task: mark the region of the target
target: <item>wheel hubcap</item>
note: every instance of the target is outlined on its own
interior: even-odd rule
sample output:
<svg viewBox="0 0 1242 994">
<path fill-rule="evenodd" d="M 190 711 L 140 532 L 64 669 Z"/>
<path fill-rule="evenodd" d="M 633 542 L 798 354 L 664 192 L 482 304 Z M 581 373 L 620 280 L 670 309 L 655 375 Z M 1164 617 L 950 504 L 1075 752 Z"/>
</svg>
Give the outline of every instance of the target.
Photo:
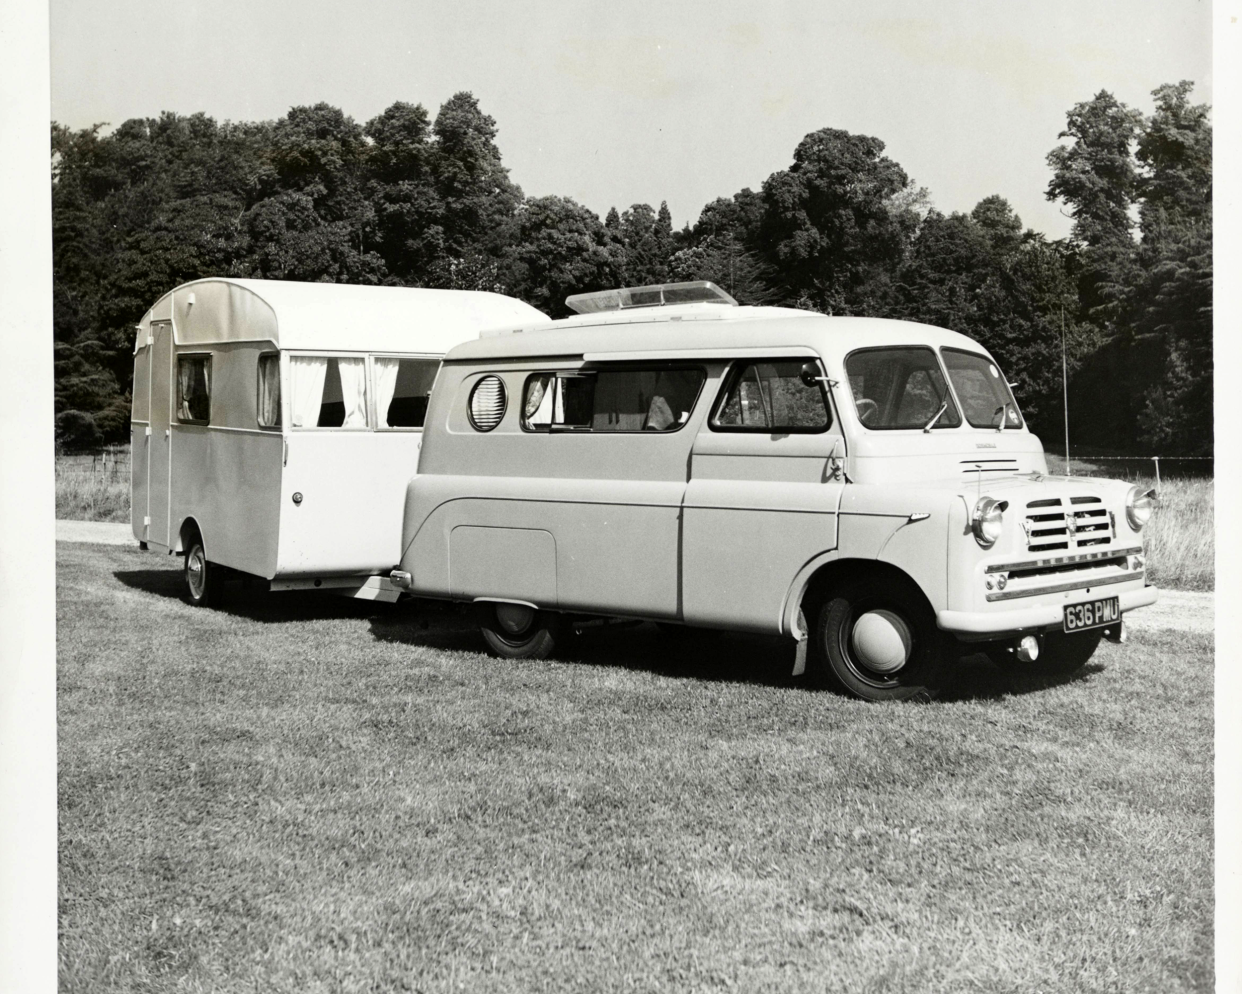
<svg viewBox="0 0 1242 994">
<path fill-rule="evenodd" d="M 505 632 L 510 635 L 520 635 L 530 627 L 534 619 L 534 611 L 527 606 L 514 604 L 498 604 L 495 609 L 497 621 Z"/>
<path fill-rule="evenodd" d="M 196 549 L 191 554 L 186 565 L 188 582 L 192 593 L 196 598 L 202 594 L 204 579 L 204 562 L 200 551 Z"/>
<path fill-rule="evenodd" d="M 859 662 L 868 669 L 879 674 L 890 675 L 902 669 L 909 661 L 912 645 L 912 637 L 908 626 L 904 620 L 894 612 L 882 609 L 876 609 L 863 614 L 856 620 L 850 639 L 852 650 Z"/>
</svg>

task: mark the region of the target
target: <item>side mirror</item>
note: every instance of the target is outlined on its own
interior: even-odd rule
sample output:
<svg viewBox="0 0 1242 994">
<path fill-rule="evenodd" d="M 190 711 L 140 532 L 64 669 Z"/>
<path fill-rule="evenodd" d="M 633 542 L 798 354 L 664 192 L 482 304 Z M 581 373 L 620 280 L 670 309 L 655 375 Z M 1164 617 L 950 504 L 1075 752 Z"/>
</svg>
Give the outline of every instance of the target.
<svg viewBox="0 0 1242 994">
<path fill-rule="evenodd" d="M 801 367 L 800 374 L 800 379 L 803 384 L 808 387 L 812 387 L 823 379 L 818 366 L 816 362 L 807 362 Z"/>
</svg>

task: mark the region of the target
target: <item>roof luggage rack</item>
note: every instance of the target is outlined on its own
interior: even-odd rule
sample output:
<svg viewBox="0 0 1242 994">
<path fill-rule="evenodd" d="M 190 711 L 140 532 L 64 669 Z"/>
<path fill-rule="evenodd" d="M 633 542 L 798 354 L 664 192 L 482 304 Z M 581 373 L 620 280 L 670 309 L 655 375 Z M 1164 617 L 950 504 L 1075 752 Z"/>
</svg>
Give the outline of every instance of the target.
<svg viewBox="0 0 1242 994">
<path fill-rule="evenodd" d="M 571 295 L 566 298 L 565 303 L 567 307 L 579 314 L 586 314 L 635 308 L 697 303 L 710 303 L 737 306 L 737 301 L 710 281 L 692 281 L 628 288 L 622 288 Z"/>
</svg>

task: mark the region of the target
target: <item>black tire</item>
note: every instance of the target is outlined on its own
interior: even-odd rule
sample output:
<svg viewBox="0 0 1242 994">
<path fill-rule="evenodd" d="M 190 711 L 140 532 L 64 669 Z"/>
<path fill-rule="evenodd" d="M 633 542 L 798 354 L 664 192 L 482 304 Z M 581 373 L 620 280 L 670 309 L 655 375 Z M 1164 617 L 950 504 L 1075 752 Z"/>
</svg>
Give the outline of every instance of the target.
<svg viewBox="0 0 1242 994">
<path fill-rule="evenodd" d="M 553 653 L 565 630 L 563 617 L 555 613 L 535 610 L 518 605 L 494 602 L 480 602 L 476 607 L 477 621 L 486 642 L 492 653 L 502 658 L 543 659 Z"/>
<path fill-rule="evenodd" d="M 810 635 L 807 672 L 811 685 L 841 690 L 868 701 L 933 699 L 940 690 L 950 660 L 945 637 L 937 627 L 931 608 L 912 585 L 880 577 L 866 577 L 836 585 L 820 601 Z M 882 664 L 869 662 L 860 652 L 854 639 L 859 620 L 871 615 L 860 635 L 877 625 L 901 636 L 902 651 Z"/>
<path fill-rule="evenodd" d="M 219 603 L 222 577 L 222 569 L 207 560 L 202 539 L 195 536 L 190 542 L 186 550 L 183 571 L 187 600 L 194 606 L 213 606 Z"/>
</svg>

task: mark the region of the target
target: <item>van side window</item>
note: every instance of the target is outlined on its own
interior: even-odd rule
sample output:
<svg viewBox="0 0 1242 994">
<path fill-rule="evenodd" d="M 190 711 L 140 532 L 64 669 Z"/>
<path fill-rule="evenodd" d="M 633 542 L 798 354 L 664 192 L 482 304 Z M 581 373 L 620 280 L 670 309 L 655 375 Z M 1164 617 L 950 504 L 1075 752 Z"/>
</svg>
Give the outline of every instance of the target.
<svg viewBox="0 0 1242 994">
<path fill-rule="evenodd" d="M 327 427 L 362 428 L 368 427 L 365 359 L 360 357 L 290 356 L 291 385 L 291 421 L 294 428 Z"/>
<path fill-rule="evenodd" d="M 801 372 L 806 360 L 802 359 L 774 360 L 736 364 L 727 379 L 726 386 L 711 423 L 712 429 L 722 431 L 755 431 L 773 433 L 816 433 L 826 431 L 833 423 L 824 388 L 817 382 L 808 386 L 801 380 Z"/>
<path fill-rule="evenodd" d="M 875 348 L 856 351 L 847 357 L 845 367 L 859 420 L 868 429 L 911 429 L 957 427 L 962 421 L 934 352 L 928 347 L 912 346 Z"/>
<path fill-rule="evenodd" d="M 430 393 L 440 364 L 438 359 L 401 358 L 377 356 L 373 358 L 375 378 L 377 426 L 381 428 L 423 428 Z"/>
<path fill-rule="evenodd" d="M 688 420 L 706 377 L 703 368 L 645 367 L 604 367 L 572 373 L 538 373 L 528 377 L 524 388 L 522 428 L 533 431 L 549 431 L 555 428 L 601 432 L 676 431 Z"/>
<path fill-rule="evenodd" d="M 257 399 L 257 422 L 260 427 L 281 428 L 280 368 L 279 355 L 272 353 L 258 356 Z"/>
<path fill-rule="evenodd" d="M 210 422 L 211 355 L 179 355 L 177 363 L 177 414 L 179 422 L 205 424 Z"/>
</svg>

